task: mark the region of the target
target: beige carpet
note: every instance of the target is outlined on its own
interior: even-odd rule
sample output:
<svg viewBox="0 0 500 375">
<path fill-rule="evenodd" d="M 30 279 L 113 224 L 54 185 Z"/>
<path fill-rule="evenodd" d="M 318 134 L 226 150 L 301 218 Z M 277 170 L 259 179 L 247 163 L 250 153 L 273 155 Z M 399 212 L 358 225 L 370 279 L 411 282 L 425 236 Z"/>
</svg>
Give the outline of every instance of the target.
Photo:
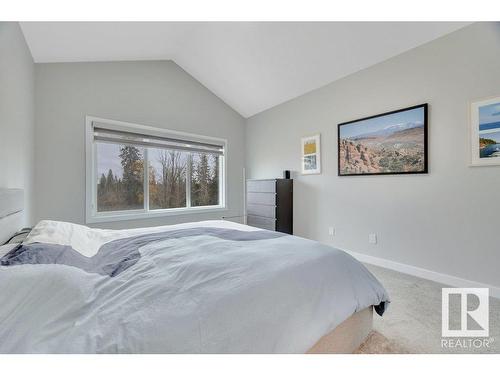
<svg viewBox="0 0 500 375">
<path fill-rule="evenodd" d="M 383 335 L 376 331 L 372 331 L 366 339 L 354 353 L 355 354 L 407 354 L 410 352 L 404 348 L 394 341 L 387 338 Z"/>
<path fill-rule="evenodd" d="M 489 347 L 471 348 L 441 348 L 441 307 L 442 303 L 441 288 L 446 286 L 437 283 L 375 266 L 367 265 L 368 269 L 372 272 L 387 290 L 391 299 L 391 303 L 383 316 L 374 315 L 373 329 L 392 341 L 397 343 L 411 353 L 424 353 L 428 354 L 441 353 L 448 354 L 457 353 L 461 354 L 480 353 L 500 353 L 500 299 L 490 297 L 489 304 L 489 329 L 490 343 Z M 452 315 L 457 317 L 461 314 L 459 304 L 450 310 Z"/>
</svg>

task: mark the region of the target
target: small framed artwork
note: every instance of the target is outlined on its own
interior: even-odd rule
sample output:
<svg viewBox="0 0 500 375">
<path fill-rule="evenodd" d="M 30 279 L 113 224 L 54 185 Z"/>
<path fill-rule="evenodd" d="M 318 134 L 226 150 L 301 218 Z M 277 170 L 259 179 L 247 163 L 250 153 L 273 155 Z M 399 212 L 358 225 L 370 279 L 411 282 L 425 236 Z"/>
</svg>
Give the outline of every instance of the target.
<svg viewBox="0 0 500 375">
<path fill-rule="evenodd" d="M 316 135 L 302 138 L 301 142 L 302 146 L 302 174 L 321 174 L 321 165 L 320 142 L 320 134 Z"/>
<path fill-rule="evenodd" d="M 483 166 L 500 165 L 500 97 L 474 102 L 471 103 L 470 112 L 471 140 L 471 164 L 474 166 Z"/>
<path fill-rule="evenodd" d="M 404 174 L 419 174 L 428 173 L 428 104 L 419 105 L 343 123 L 338 125 L 338 176 L 379 175 Z"/>
</svg>

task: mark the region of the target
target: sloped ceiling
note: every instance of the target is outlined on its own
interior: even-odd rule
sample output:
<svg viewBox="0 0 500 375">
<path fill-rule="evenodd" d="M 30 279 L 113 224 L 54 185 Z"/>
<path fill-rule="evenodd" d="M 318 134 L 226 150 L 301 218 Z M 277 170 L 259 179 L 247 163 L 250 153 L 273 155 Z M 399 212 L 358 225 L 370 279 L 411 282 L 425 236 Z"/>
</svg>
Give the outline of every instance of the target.
<svg viewBox="0 0 500 375">
<path fill-rule="evenodd" d="M 155 22 L 22 22 L 21 27 L 36 63 L 55 62 L 107 61 L 171 59 L 244 117 L 249 117 L 348 75 L 464 27 L 467 23 L 433 22 L 429 23 L 419 22 L 318 22 Z"/>
</svg>

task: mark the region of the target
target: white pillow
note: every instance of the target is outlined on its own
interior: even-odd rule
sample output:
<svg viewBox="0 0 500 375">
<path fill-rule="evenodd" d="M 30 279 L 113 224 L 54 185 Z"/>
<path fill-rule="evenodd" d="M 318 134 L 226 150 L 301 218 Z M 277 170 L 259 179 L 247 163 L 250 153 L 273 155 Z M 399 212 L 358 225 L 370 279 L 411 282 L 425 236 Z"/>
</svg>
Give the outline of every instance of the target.
<svg viewBox="0 0 500 375">
<path fill-rule="evenodd" d="M 95 255 L 103 244 L 121 238 L 129 237 L 135 234 L 149 233 L 151 231 L 146 228 L 128 230 L 115 230 L 90 228 L 86 226 L 67 222 L 54 221 L 48 220 L 41 220 L 32 230 L 24 242 L 24 244 L 41 243 L 54 244 L 72 247 L 76 251 L 87 257 L 91 257 Z"/>
<path fill-rule="evenodd" d="M 90 257 L 96 254 L 100 246 L 104 243 L 109 241 L 109 235 L 107 230 L 93 229 L 85 226 L 72 223 L 47 220 L 42 220 L 34 227 L 26 239 L 23 243 L 27 244 L 36 243 L 42 243 L 62 245 L 71 247 L 85 256 Z"/>
<path fill-rule="evenodd" d="M 8 244 L 0 246 L 0 258 L 4 256 L 8 253 L 13 249 L 20 245 L 18 244 L 20 243 L 10 243 L 12 244 Z"/>
</svg>

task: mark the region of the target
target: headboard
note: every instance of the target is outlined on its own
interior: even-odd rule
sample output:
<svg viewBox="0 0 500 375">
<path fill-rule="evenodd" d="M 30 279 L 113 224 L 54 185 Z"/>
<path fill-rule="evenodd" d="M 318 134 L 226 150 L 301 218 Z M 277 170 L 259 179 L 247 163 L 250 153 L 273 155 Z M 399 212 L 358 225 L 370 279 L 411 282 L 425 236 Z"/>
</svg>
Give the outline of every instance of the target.
<svg viewBox="0 0 500 375">
<path fill-rule="evenodd" d="M 10 189 L 0 188 L 0 246 L 6 241 L 17 231 L 23 226 L 24 192 L 22 189 Z"/>
</svg>

